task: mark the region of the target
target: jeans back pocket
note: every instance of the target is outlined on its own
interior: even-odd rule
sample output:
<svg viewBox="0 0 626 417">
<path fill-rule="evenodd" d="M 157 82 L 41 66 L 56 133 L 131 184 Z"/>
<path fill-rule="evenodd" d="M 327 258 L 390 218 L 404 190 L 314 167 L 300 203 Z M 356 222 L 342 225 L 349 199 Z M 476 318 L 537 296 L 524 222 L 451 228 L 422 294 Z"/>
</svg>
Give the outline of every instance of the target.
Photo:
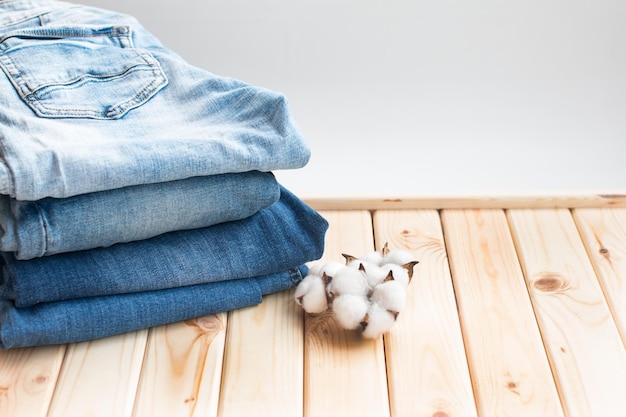
<svg viewBox="0 0 626 417">
<path fill-rule="evenodd" d="M 146 102 L 168 83 L 167 79 L 157 60 L 146 50 L 132 47 L 131 28 L 127 26 L 94 27 L 90 26 L 50 26 L 18 30 L 0 35 L 0 66 L 9 78 L 23 101 L 39 116 L 51 118 L 75 118 L 116 119 Z"/>
</svg>

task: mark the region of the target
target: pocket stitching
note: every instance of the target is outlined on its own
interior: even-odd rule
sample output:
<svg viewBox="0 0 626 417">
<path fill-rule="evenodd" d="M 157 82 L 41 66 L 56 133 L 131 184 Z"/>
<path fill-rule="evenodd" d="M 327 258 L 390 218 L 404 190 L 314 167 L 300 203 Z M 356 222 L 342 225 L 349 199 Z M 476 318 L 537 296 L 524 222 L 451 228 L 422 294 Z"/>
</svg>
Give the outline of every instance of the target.
<svg viewBox="0 0 626 417">
<path fill-rule="evenodd" d="M 138 71 L 148 71 L 153 74 L 153 78 L 151 82 L 145 86 L 133 96 L 112 106 L 108 111 L 104 112 L 92 111 L 84 109 L 74 108 L 57 108 L 53 106 L 49 106 L 38 99 L 44 97 L 52 91 L 65 89 L 63 86 L 68 84 L 60 84 L 56 87 L 50 86 L 41 87 L 34 91 L 29 92 L 24 98 L 30 102 L 33 107 L 40 107 L 48 112 L 44 115 L 51 117 L 50 113 L 62 114 L 61 113 L 78 115 L 83 114 L 89 114 L 93 117 L 115 118 L 123 114 L 140 104 L 158 92 L 161 87 L 167 85 L 167 78 L 156 61 L 148 62 L 143 54 L 136 54 L 146 61 L 148 68 L 141 68 L 133 67 L 114 77 L 110 76 L 103 77 L 101 80 L 93 80 L 85 81 L 85 83 L 101 82 L 105 83 L 109 81 L 113 78 L 122 78 L 130 73 Z M 29 96 L 36 96 L 35 100 L 28 99 Z M 38 90 L 45 90 L 39 94 Z"/>
<path fill-rule="evenodd" d="M 36 114 L 43 117 L 89 117 L 99 119 L 112 119 L 120 117 L 134 108 L 138 107 L 152 97 L 162 88 L 168 84 L 168 80 L 163 70 L 156 59 L 146 50 L 131 47 L 125 49 L 132 52 L 145 63 L 146 67 L 143 67 L 139 64 L 129 68 L 115 76 L 103 75 L 101 81 L 94 77 L 81 84 L 105 82 L 109 81 L 113 78 L 122 78 L 134 72 L 149 72 L 152 76 L 150 82 L 144 86 L 132 96 L 112 105 L 105 111 L 63 107 L 56 107 L 45 103 L 40 99 L 55 90 L 59 90 L 76 81 L 70 81 L 62 84 L 33 87 L 29 86 L 28 80 L 24 77 L 13 59 L 0 46 L 0 66 L 4 69 L 19 95 Z M 100 33 L 89 36 L 110 36 L 120 39 L 120 34 L 124 36 L 130 36 L 130 31 L 127 27 L 128 32 L 120 32 L 120 26 L 110 28 L 106 33 Z M 82 78 L 89 74 L 82 74 Z"/>
</svg>

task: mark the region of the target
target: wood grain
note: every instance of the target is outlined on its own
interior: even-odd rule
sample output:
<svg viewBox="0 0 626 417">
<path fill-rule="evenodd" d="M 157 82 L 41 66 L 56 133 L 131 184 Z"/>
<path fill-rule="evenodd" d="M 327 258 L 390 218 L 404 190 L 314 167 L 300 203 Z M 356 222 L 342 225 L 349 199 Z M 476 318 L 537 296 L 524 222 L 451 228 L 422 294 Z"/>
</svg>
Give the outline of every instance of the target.
<svg viewBox="0 0 626 417">
<path fill-rule="evenodd" d="M 345 199 L 331 198 L 314 198 L 306 199 L 305 202 L 317 210 L 388 210 L 411 209 L 467 209 L 490 208 L 567 208 L 590 207 L 626 207 L 626 189 L 622 190 L 609 190 L 603 193 L 574 195 L 570 194 L 555 195 L 554 193 L 548 194 L 510 195 L 442 196 L 418 196 L 411 198 L 349 198 Z"/>
<path fill-rule="evenodd" d="M 302 312 L 293 299 L 293 290 L 266 296 L 260 305 L 229 312 L 229 324 L 222 390 L 220 400 L 219 417 L 237 417 L 242 416 L 297 417 L 303 414 L 303 322 Z"/>
<path fill-rule="evenodd" d="M 459 309 L 460 317 L 479 416 L 564 416 L 528 295 L 504 212 L 500 210 L 443 210 L 442 217 L 444 233 Z"/>
<path fill-rule="evenodd" d="M 564 407 L 570 417 L 623 417 L 626 409 L 626 354 L 602 291 L 569 211 L 565 209 L 524 210 L 510 210 L 508 215 L 526 277 L 545 345 L 555 372 Z"/>
<path fill-rule="evenodd" d="M 389 416 L 389 405 L 385 367 L 383 339 L 369 340 L 364 339 L 355 331 L 350 331 L 340 328 L 330 311 L 318 316 L 305 315 L 305 373 L 304 416 L 309 417 L 328 417 L 363 416 L 382 417 Z M 364 211 L 346 211 L 344 212 L 321 212 L 330 224 L 326 239 L 325 253 L 320 262 L 343 261 L 342 253 L 347 253 L 357 256 L 374 249 L 370 212 Z"/>
<path fill-rule="evenodd" d="M 139 385 L 134 413 L 135 417 L 205 416 L 209 417 L 217 415 L 223 360 L 227 317 L 225 313 L 204 316 L 182 322 L 151 328 Z"/>
<path fill-rule="evenodd" d="M 513 416 L 622 417 L 626 414 L 626 348 L 624 327 L 626 310 L 626 198 L 622 195 L 599 195 L 588 200 L 549 196 L 541 199 L 461 198 L 394 200 L 331 201 L 336 210 L 320 212 L 330 221 L 324 256 L 319 262 L 343 261 L 342 253 L 359 255 L 386 243 L 412 251 L 419 260 L 406 307 L 389 333 L 379 340 L 364 340 L 355 332 L 341 329 L 330 312 L 317 316 L 303 315 L 290 290 L 266 297 L 260 306 L 90 342 L 61 346 L 0 350 L 0 417 L 32 417 L 165 416 L 279 416 L 472 417 Z M 552 208 L 564 205 L 573 210 Z"/>
<path fill-rule="evenodd" d="M 410 282 L 406 308 L 399 316 L 393 328 L 385 337 L 385 347 L 391 411 L 394 417 L 407 416 L 477 416 L 455 299 L 439 215 L 436 210 L 402 210 L 398 211 L 377 211 L 374 215 L 374 226 L 376 242 L 379 249 L 388 241 L 390 249 L 400 248 L 411 252 L 420 263 L 414 268 L 414 278 Z"/>
<path fill-rule="evenodd" d="M 64 344 L 57 346 L 46 346 L 35 348 L 23 348 L 4 351 L 0 350 L 0 417 L 15 417 L 19 416 L 40 417 L 46 416 L 59 374 L 66 347 Z"/>
<path fill-rule="evenodd" d="M 575 209 L 573 214 L 589 256 L 592 262 L 619 331 L 624 345 L 626 348 L 626 209 Z"/>
<path fill-rule="evenodd" d="M 78 416 L 101 417 L 117 416 L 124 417 L 131 416 L 147 339 L 148 330 L 143 330 L 101 339 L 68 345 L 61 372 L 50 408 L 48 417 L 69 417 Z"/>
</svg>

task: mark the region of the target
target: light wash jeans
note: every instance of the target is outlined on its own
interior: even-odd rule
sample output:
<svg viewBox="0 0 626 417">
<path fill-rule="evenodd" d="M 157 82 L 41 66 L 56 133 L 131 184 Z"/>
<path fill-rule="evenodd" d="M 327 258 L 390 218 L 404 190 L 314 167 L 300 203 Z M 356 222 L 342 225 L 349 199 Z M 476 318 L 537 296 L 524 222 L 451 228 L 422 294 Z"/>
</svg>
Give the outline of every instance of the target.
<svg viewBox="0 0 626 417">
<path fill-rule="evenodd" d="M 325 219 L 287 190 L 281 187 L 281 196 L 277 202 L 245 219 L 192 230 L 171 232 L 150 239 L 118 244 L 108 247 L 67 253 L 21 261 L 17 260 L 9 253 L 2 253 L 3 264 L 0 277 L 0 299 L 10 300 L 17 307 L 26 307 L 39 303 L 79 298 L 148 291 L 205 283 L 252 277 L 281 272 L 320 258 L 324 249 L 324 239 L 328 224 Z"/>
<path fill-rule="evenodd" d="M 192 177 L 257 170 L 265 172 L 303 167 L 308 161 L 310 152 L 293 120 L 284 95 L 195 68 L 163 45 L 132 17 L 95 8 L 47 0 L 15 0 L 0 2 L 0 193 L 21 200 L 37 200 L 47 197 L 61 198 L 133 185 L 164 182 Z"/>
<path fill-rule="evenodd" d="M 23 260 L 54 254 L 109 246 L 113 244 L 147 239 L 167 232 L 206 227 L 219 223 L 246 218 L 276 202 L 280 195 L 280 188 L 272 173 L 250 172 L 243 173 L 221 174 L 160 183 L 132 186 L 94 193 L 83 194 L 62 199 L 48 198 L 36 201 L 19 201 L 0 194 L 0 252 L 14 252 L 15 258 Z"/>
<path fill-rule="evenodd" d="M 0 300 L 0 349 L 77 342 L 133 331 L 153 326 L 186 320 L 208 314 L 227 311 L 261 303 L 263 295 L 285 290 L 297 285 L 307 273 L 307 266 L 302 266 L 277 273 L 253 278 L 225 281 L 147 292 L 69 300 L 61 302 L 44 303 L 28 308 L 18 309 L 11 302 Z"/>
</svg>

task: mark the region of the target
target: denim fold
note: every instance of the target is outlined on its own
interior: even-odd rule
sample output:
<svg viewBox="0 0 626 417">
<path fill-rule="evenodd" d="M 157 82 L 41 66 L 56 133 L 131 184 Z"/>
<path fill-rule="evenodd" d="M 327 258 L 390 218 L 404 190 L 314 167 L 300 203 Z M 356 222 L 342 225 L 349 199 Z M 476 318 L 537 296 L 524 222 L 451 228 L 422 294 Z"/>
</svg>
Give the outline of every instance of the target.
<svg viewBox="0 0 626 417">
<path fill-rule="evenodd" d="M 297 285 L 307 273 L 308 268 L 304 265 L 298 268 L 258 277 L 129 294 L 104 296 L 38 304 L 28 308 L 16 308 L 12 302 L 4 300 L 0 301 L 0 349 L 80 342 L 165 324 L 186 320 L 213 313 L 224 312 L 261 303 L 264 295 L 286 290 Z"/>
<path fill-rule="evenodd" d="M 0 280 L 0 299 L 11 300 L 17 307 L 25 307 L 40 303 L 78 298 L 146 291 L 258 276 L 277 272 L 318 259 L 322 256 L 328 222 L 318 213 L 282 186 L 278 202 L 245 219 L 215 225 L 204 228 L 172 232 L 141 241 L 117 244 L 109 247 L 60 254 L 20 261 L 10 253 L 2 253 L 2 272 Z"/>
<path fill-rule="evenodd" d="M 48 197 L 62 198 L 134 185 L 165 182 L 199 176 L 252 171 L 266 172 L 304 167 L 310 157 L 310 150 L 296 124 L 284 95 L 231 78 L 214 74 L 190 64 L 166 47 L 131 16 L 92 7 L 47 0 L 0 2 L 0 145 L 0 192 L 21 201 L 33 201 Z"/>
<path fill-rule="evenodd" d="M 254 171 L 243 173 L 214 175 L 160 183 L 132 186 L 94 193 L 83 194 L 63 199 L 47 198 L 36 201 L 19 201 L 0 194 L 0 251 L 13 253 L 16 259 L 23 260 L 55 254 L 110 246 L 114 244 L 147 239 L 168 232 L 206 227 L 216 224 L 246 218 L 276 202 L 280 195 L 280 188 L 273 174 Z"/>
<path fill-rule="evenodd" d="M 283 94 L 194 67 L 163 45 L 132 16 L 99 8 L 53 0 L 0 0 L 0 349 L 80 342 L 259 304 L 265 295 L 295 287 L 308 272 L 306 264 L 322 257 L 328 221 L 275 180 L 274 170 L 303 168 L 311 155 Z"/>
</svg>

